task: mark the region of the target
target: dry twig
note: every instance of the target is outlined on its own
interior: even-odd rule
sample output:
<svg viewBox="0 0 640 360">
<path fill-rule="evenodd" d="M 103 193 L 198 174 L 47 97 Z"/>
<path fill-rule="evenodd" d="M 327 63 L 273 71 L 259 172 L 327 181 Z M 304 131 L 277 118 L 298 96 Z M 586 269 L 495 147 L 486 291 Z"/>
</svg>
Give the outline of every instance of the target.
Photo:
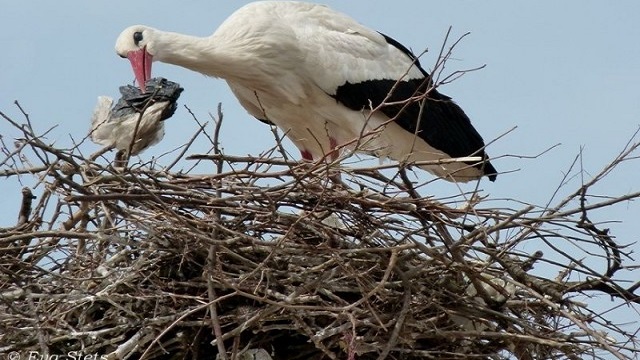
<svg viewBox="0 0 640 360">
<path fill-rule="evenodd" d="M 202 125 L 196 135 L 211 138 L 214 155 L 192 157 L 215 163 L 215 171 L 207 176 L 170 171 L 187 153 L 182 150 L 167 168 L 132 166 L 118 172 L 102 158 L 84 158 L 75 151 L 47 146 L 31 128 L 1 115 L 18 129 L 23 140 L 17 150 L 5 149 L 0 177 L 34 175 L 39 185 L 24 194 L 18 225 L 0 230 L 0 353 L 19 351 L 100 353 L 114 359 L 208 357 L 218 353 L 222 359 L 239 359 L 245 349 L 264 349 L 275 359 L 318 359 L 543 358 L 628 357 L 639 354 L 635 336 L 589 308 L 591 300 L 580 294 L 606 294 L 637 310 L 639 285 L 626 286 L 615 278 L 621 271 L 638 272 L 622 242 L 593 220 L 592 211 L 640 197 L 640 192 L 588 204 L 586 200 L 593 185 L 622 162 L 637 155 L 638 142 L 631 143 L 602 173 L 555 206 L 526 205 L 519 209 L 488 207 L 482 197 L 462 193 L 458 199 L 436 199 L 422 196 L 401 167 L 391 178 L 374 168 L 342 169 L 343 179 L 326 188 L 326 164 L 300 166 L 291 160 L 229 156 L 218 150 L 221 111 L 212 137 Z M 531 271 L 538 265 L 558 271 L 546 277 Z M 542 251 L 528 251 L 531 239 L 539 240 Z M 450 208 L 451 202 L 468 203 L 464 208 Z M 579 250 L 569 252 L 561 249 L 567 245 Z M 33 205 L 33 191 L 40 201 Z M 602 263 L 597 271 L 593 261 Z"/>
</svg>

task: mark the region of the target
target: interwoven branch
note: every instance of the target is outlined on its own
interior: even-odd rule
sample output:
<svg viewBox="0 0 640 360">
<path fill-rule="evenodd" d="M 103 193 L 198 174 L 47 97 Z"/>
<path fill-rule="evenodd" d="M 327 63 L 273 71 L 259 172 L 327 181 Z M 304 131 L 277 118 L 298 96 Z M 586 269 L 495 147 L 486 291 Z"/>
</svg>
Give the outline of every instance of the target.
<svg viewBox="0 0 640 360">
<path fill-rule="evenodd" d="M 166 166 L 131 163 L 127 168 L 115 168 L 104 156 L 83 157 L 77 149 L 60 149 L 46 143 L 30 128 L 1 115 L 20 130 L 21 141 L 14 150 L 5 146 L 0 177 L 9 178 L 31 174 L 40 180 L 35 187 L 24 189 L 22 205 L 16 204 L 17 226 L 0 229 L 0 352 L 36 350 L 49 355 L 77 351 L 102 354 L 111 359 L 209 357 L 238 360 L 247 349 L 265 349 L 273 359 L 323 359 L 540 358 L 630 357 L 638 354 L 636 335 L 590 309 L 591 299 L 581 295 L 606 294 L 638 311 L 638 283 L 628 286 L 615 278 L 620 272 L 637 273 L 639 265 L 630 258 L 624 243 L 594 221 L 593 211 L 640 197 L 639 192 L 588 204 L 592 181 L 555 206 L 492 207 L 478 194 L 461 194 L 456 198 L 437 199 L 419 194 L 429 190 L 416 184 L 406 169 L 349 168 L 323 164 L 301 164 L 278 157 L 225 156 L 219 149 L 220 111 L 215 132 L 211 137 L 203 124 L 196 136 L 212 139 L 212 155 L 195 155 L 186 160 L 184 150 Z M 208 174 L 172 171 L 176 164 L 191 161 L 215 170 Z M 632 142 L 596 181 L 637 152 L 638 144 Z"/>
</svg>

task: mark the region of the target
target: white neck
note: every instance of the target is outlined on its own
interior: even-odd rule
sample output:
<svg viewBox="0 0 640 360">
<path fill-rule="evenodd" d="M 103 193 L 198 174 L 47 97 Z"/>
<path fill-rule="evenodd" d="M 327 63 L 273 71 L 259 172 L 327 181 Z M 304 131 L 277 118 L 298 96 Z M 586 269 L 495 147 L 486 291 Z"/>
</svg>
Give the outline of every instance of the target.
<svg viewBox="0 0 640 360">
<path fill-rule="evenodd" d="M 149 50 L 153 55 L 155 60 L 176 65 L 211 76 L 220 77 L 229 72 L 226 68 L 230 65 L 230 61 L 219 54 L 208 37 L 204 38 L 156 30 L 154 33 L 154 41 Z"/>
<path fill-rule="evenodd" d="M 148 51 L 153 55 L 155 60 L 180 66 L 206 75 L 225 79 L 231 83 L 242 84 L 255 90 L 272 91 L 274 83 L 279 82 L 283 77 L 290 76 L 291 71 L 297 64 L 289 59 L 302 57 L 291 53 L 291 49 L 285 56 L 286 50 L 292 48 L 288 43 L 295 41 L 295 37 L 289 34 L 274 38 L 259 35 L 255 36 L 247 36 L 244 32 L 230 31 L 217 32 L 210 37 L 197 37 L 174 33 L 155 30 L 153 43 L 148 44 Z"/>
</svg>

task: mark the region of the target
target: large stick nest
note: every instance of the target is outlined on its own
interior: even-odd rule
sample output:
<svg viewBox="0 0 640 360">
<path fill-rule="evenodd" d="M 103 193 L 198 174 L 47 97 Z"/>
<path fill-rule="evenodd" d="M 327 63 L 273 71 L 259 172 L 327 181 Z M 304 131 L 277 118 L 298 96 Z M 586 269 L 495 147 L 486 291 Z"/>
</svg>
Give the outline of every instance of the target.
<svg viewBox="0 0 640 360">
<path fill-rule="evenodd" d="M 582 295 L 605 294 L 637 308 L 637 284 L 624 287 L 614 278 L 632 261 L 610 233 L 588 219 L 591 211 L 640 196 L 639 192 L 618 198 L 588 202 L 590 187 L 636 150 L 638 144 L 631 144 L 603 172 L 551 208 L 521 205 L 516 209 L 491 206 L 475 192 L 441 199 L 419 195 L 430 187 L 410 181 L 412 174 L 403 167 L 382 171 L 378 168 L 351 169 L 333 164 L 302 165 L 279 157 L 236 157 L 220 154 L 214 137 L 212 154 L 189 158 L 209 170 L 206 174 L 173 170 L 177 163 L 185 163 L 189 145 L 168 165 L 134 163 L 133 158 L 125 168 L 114 168 L 104 156 L 83 157 L 78 149 L 60 149 L 46 144 L 28 125 L 21 126 L 3 115 L 23 133 L 15 148 L 7 148 L 0 175 L 5 177 L 34 175 L 38 181 L 34 188 L 25 188 L 18 226 L 0 230 L 2 271 L 0 281 L 0 353 L 33 351 L 43 354 L 97 354 L 110 358 L 203 358 L 248 359 L 259 351 L 265 359 L 367 359 L 510 358 L 527 359 L 625 357 L 637 354 L 636 337 L 607 319 L 607 315 L 589 309 L 593 300 Z M 206 138 L 204 130 L 194 136 Z"/>
</svg>

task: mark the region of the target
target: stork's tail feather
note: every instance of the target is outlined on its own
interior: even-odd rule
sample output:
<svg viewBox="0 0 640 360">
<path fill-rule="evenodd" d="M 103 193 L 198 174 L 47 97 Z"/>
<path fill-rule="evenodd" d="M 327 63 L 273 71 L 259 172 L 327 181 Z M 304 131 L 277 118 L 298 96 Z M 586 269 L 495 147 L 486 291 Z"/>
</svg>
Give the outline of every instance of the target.
<svg viewBox="0 0 640 360">
<path fill-rule="evenodd" d="M 420 128 L 426 130 L 420 132 L 424 139 L 430 144 L 453 158 L 468 157 L 479 157 L 484 160 L 480 162 L 468 162 L 466 163 L 481 171 L 481 175 L 487 176 L 491 182 L 497 179 L 497 170 L 491 163 L 485 151 L 485 143 L 481 136 L 472 125 L 470 120 L 464 112 L 451 98 L 432 89 L 425 100 L 424 108 L 421 113 Z"/>
</svg>

